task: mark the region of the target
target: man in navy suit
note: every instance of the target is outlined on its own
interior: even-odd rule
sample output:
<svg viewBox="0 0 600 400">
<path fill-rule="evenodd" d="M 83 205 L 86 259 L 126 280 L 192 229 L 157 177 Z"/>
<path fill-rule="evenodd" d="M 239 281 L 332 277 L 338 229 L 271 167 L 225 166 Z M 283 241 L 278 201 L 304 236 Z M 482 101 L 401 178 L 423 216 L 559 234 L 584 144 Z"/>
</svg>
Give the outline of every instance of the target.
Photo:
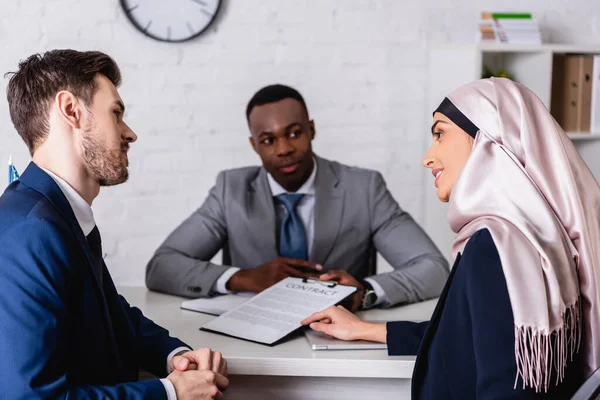
<svg viewBox="0 0 600 400">
<path fill-rule="evenodd" d="M 116 88 L 121 80 L 118 65 L 108 56 L 99 52 L 81 52 L 70 50 L 54 50 L 41 55 L 34 55 L 21 62 L 18 71 L 12 74 L 7 90 L 11 118 L 17 131 L 29 148 L 33 160 L 17 182 L 10 185 L 0 199 L 0 366 L 0 397 L 14 399 L 50 398 L 155 399 L 219 399 L 228 385 L 226 363 L 220 353 L 205 349 L 193 351 L 180 340 L 170 337 L 167 331 L 143 316 L 140 310 L 129 305 L 117 292 L 103 260 L 100 233 L 95 223 L 91 206 L 101 187 L 120 184 L 127 180 L 128 148 L 137 138 L 123 119 L 124 105 Z M 164 379 L 136 380 L 140 367 Z"/>
</svg>

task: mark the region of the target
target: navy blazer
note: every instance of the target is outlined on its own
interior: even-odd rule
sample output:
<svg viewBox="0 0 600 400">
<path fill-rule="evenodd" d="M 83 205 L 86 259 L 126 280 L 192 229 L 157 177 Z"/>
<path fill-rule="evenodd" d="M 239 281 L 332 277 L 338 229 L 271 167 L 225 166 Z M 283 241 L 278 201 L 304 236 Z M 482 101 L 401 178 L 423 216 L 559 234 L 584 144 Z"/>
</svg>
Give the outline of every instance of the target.
<svg viewBox="0 0 600 400">
<path fill-rule="evenodd" d="M 66 398 L 73 399 L 94 398 L 167 399 L 164 387 L 158 379 L 136 382 L 140 366 L 157 376 L 166 376 L 166 360 L 172 350 L 186 344 L 169 336 L 167 331 L 143 316 L 140 310 L 130 306 L 117 292 L 105 265 L 102 266 L 103 282 L 101 287 L 91 250 L 67 200 L 58 186 L 42 169 L 31 163 L 18 181 L 10 185 L 0 199 L 0 360 L 0 397 L 11 399 Z"/>
<path fill-rule="evenodd" d="M 418 354 L 412 380 L 412 399 L 568 399 L 584 380 L 579 363 L 578 356 L 568 365 L 564 381 L 558 386 L 551 387 L 547 393 L 536 393 L 532 388 L 523 389 L 520 378 L 515 390 L 516 368 L 515 353 L 514 320 L 506 283 L 496 247 L 488 230 L 484 229 L 475 233 L 467 243 L 463 255 L 459 254 L 430 322 L 423 323 L 391 322 L 387 324 L 387 335 L 388 351 L 390 355 L 405 355 Z"/>
</svg>

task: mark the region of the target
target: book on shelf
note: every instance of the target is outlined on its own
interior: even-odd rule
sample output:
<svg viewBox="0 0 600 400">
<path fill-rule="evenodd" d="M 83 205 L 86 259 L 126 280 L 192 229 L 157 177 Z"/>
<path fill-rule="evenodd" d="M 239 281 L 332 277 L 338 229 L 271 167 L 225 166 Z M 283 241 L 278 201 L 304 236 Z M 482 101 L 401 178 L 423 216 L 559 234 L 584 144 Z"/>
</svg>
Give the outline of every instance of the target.
<svg viewBox="0 0 600 400">
<path fill-rule="evenodd" d="M 508 19 L 512 20 L 527 19 L 532 19 L 532 14 L 528 13 L 522 13 L 500 12 L 487 12 L 483 11 L 485 12 L 481 12 L 481 19 Z"/>
</svg>

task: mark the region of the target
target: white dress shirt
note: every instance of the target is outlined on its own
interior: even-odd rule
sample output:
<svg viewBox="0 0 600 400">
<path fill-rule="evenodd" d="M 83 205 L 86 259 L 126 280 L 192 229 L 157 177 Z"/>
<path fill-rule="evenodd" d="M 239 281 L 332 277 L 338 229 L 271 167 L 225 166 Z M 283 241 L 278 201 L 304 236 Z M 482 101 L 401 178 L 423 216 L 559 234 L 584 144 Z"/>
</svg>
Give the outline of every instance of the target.
<svg viewBox="0 0 600 400">
<path fill-rule="evenodd" d="M 90 205 L 81 197 L 82 196 L 66 182 L 55 174 L 48 170 L 40 167 L 43 170 L 52 178 L 61 190 L 69 203 L 77 220 L 77 221 L 85 236 L 89 235 L 96 225 L 92 209 Z M 175 389 L 171 381 L 165 378 L 161 379 L 160 380 L 166 391 L 168 400 L 177 400 Z M 170 375 L 171 371 L 169 367 L 169 363 L 172 357 L 179 352 L 184 350 L 189 351 L 190 349 L 186 347 L 180 347 L 173 350 L 167 357 L 167 371 Z"/>
<path fill-rule="evenodd" d="M 310 256 L 313 245 L 314 235 L 315 184 L 317 171 L 317 163 L 314 159 L 314 167 L 312 172 L 307 180 L 295 193 L 305 195 L 298 203 L 296 207 L 296 211 L 305 228 L 306 238 L 308 253 Z M 220 294 L 232 293 L 226 289 L 226 282 L 240 269 L 236 267 L 231 267 L 218 278 L 215 287 Z M 291 193 L 286 190 L 269 174 L 267 176 L 272 196 L 275 197 L 282 194 Z M 367 278 L 366 279 L 372 286 L 377 296 L 377 302 L 373 305 L 386 304 L 387 300 L 384 292 L 380 285 L 374 280 Z M 281 224 L 287 212 L 285 206 L 278 202 L 276 205 L 276 218 L 277 224 Z"/>
</svg>

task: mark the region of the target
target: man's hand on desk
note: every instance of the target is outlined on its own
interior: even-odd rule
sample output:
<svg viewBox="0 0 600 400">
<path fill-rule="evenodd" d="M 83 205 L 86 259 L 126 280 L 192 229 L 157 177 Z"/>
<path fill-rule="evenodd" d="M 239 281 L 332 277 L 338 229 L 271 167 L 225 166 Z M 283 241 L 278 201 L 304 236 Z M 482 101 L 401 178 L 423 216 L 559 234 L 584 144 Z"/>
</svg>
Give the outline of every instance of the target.
<svg viewBox="0 0 600 400">
<path fill-rule="evenodd" d="M 353 286 L 359 288 L 356 292 L 348 301 L 344 301 L 342 305 L 347 305 L 349 309 L 353 312 L 357 311 L 360 308 L 365 291 L 363 285 L 359 282 L 351 275 L 347 272 L 342 270 L 332 270 L 318 277 L 320 280 L 329 281 L 334 281 L 342 285 Z"/>
<path fill-rule="evenodd" d="M 173 384 L 176 394 L 178 400 L 202 400 L 223 399 L 223 391 L 229 386 L 229 380 L 222 375 L 209 370 L 195 370 L 183 371 L 175 370 L 167 377 Z"/>
<path fill-rule="evenodd" d="M 341 306 L 332 306 L 322 311 L 316 313 L 302 321 L 302 325 L 310 325 L 311 329 L 318 331 L 342 340 L 368 340 L 377 342 L 386 343 L 386 337 L 387 331 L 386 324 L 377 324 L 365 322 L 361 320 L 355 315 Z"/>
<path fill-rule="evenodd" d="M 219 352 L 214 352 L 207 348 L 203 348 L 192 351 L 184 351 L 179 353 L 172 358 L 169 365 L 173 372 L 167 378 L 172 382 L 175 389 L 178 400 L 191 399 L 223 399 L 223 393 L 229 385 L 227 377 L 228 374 L 226 361 Z"/>
<path fill-rule="evenodd" d="M 271 261 L 255 268 L 250 269 L 240 270 L 233 275 L 226 284 L 227 289 L 233 291 L 248 291 L 258 293 L 268 288 L 282 280 L 288 277 L 309 278 L 317 278 L 322 270 L 322 266 L 304 260 L 292 259 L 279 257 Z"/>
<path fill-rule="evenodd" d="M 175 355 L 170 361 L 170 365 L 171 370 L 178 370 L 182 371 L 191 370 L 210 370 L 226 377 L 228 375 L 227 362 L 220 352 L 214 352 L 208 348 L 203 348 L 192 351 L 183 351 Z"/>
</svg>

